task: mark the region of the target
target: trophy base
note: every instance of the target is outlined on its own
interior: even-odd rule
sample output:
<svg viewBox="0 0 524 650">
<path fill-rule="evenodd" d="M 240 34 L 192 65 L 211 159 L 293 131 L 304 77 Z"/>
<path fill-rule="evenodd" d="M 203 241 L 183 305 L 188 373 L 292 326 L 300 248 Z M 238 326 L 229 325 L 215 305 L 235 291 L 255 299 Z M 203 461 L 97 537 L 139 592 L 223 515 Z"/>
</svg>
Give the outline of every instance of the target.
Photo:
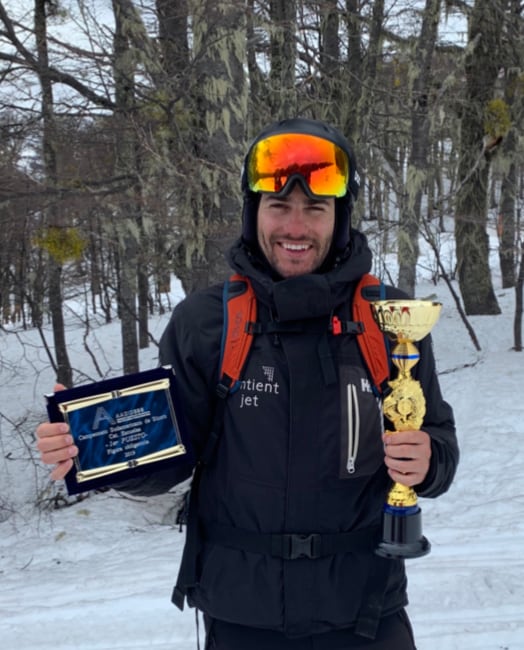
<svg viewBox="0 0 524 650">
<path fill-rule="evenodd" d="M 431 548 L 430 542 L 422 535 L 421 509 L 417 506 L 402 508 L 385 505 L 383 515 L 383 539 L 375 550 L 376 554 L 382 557 L 393 559 L 407 559 L 421 557 L 428 554 Z"/>
</svg>

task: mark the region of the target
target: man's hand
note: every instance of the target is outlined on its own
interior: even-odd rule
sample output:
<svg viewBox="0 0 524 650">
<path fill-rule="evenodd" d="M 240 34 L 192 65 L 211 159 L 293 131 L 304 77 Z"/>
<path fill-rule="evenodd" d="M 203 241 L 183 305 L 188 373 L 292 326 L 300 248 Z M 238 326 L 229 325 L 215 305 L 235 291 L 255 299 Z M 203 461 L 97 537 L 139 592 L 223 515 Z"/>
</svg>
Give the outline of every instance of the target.
<svg viewBox="0 0 524 650">
<path fill-rule="evenodd" d="M 431 454 L 430 435 L 423 431 L 404 431 L 400 432 L 386 432 L 383 437 L 385 453 L 385 463 L 388 468 L 388 472 L 393 481 L 412 487 L 423 482 L 429 470 Z"/>
<path fill-rule="evenodd" d="M 65 423 L 52 423 L 46 422 L 39 425 L 36 430 L 37 440 L 37 448 L 40 453 L 40 457 L 43 463 L 51 465 L 56 465 L 50 476 L 52 480 L 58 480 L 63 479 L 73 465 L 73 459 L 78 453 L 78 449 L 74 444 L 73 438 L 69 432 L 69 426 Z M 54 389 L 56 392 L 65 388 L 63 385 L 57 384 Z"/>
</svg>

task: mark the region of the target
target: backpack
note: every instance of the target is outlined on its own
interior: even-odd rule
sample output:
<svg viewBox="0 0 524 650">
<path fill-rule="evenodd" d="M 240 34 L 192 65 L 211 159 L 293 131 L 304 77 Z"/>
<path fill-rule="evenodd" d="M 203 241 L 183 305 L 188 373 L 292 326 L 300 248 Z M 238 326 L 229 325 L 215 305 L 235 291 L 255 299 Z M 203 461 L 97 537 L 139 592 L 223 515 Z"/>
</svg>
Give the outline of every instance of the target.
<svg viewBox="0 0 524 650">
<path fill-rule="evenodd" d="M 199 485 L 203 469 L 212 459 L 220 437 L 227 396 L 240 388 L 240 379 L 257 327 L 257 299 L 249 278 L 234 273 L 224 285 L 223 297 L 224 316 L 219 367 L 219 380 L 216 388 L 217 400 L 212 427 L 201 457 L 196 465 L 188 498 L 186 514 L 187 520 L 186 539 L 177 581 L 172 594 L 172 603 L 183 611 L 188 586 L 195 584 L 197 572 L 196 565 L 200 544 L 197 515 Z M 374 319 L 369 301 L 385 298 L 385 286 L 375 277 L 367 273 L 360 279 L 353 297 L 352 314 L 354 320 L 343 321 L 336 315 L 332 315 L 329 329 L 334 336 L 355 334 L 360 350 L 371 377 L 373 390 L 377 396 L 383 395 L 390 372 L 389 356 L 386 339 Z M 385 577 L 388 573 L 389 564 L 382 568 Z"/>
</svg>

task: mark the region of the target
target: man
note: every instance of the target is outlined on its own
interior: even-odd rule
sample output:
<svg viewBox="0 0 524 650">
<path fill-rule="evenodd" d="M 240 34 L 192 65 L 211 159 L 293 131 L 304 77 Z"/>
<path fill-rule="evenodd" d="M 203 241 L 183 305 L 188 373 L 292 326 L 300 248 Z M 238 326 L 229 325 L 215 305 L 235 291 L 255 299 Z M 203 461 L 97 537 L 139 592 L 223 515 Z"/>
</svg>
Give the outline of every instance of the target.
<svg viewBox="0 0 524 650">
<path fill-rule="evenodd" d="M 242 235 L 229 253 L 232 269 L 251 280 L 258 303 L 257 331 L 239 389 L 224 402 L 218 443 L 195 474 L 185 553 L 173 600 L 182 607 L 185 599 L 205 613 L 207 648 L 218 650 L 306 650 L 364 648 L 379 650 L 413 650 L 415 646 L 407 613 L 406 579 L 403 560 L 379 558 L 374 552 L 383 503 L 392 480 L 414 487 L 420 496 L 435 497 L 449 489 L 459 459 L 452 410 L 441 397 L 429 338 L 420 343 L 420 360 L 413 373 L 421 383 L 427 402 L 423 430 L 385 435 L 381 400 L 376 396 L 355 335 L 333 336 L 333 317 L 348 317 L 357 282 L 371 269 L 371 254 L 364 236 L 350 226 L 351 209 L 358 190 L 355 160 L 347 140 L 335 129 L 315 120 L 293 119 L 269 126 L 256 138 L 246 157 L 242 181 L 244 199 Z M 216 422 L 216 394 L 223 321 L 222 288 L 218 286 L 190 295 L 176 307 L 160 343 L 161 363 L 174 365 L 196 454 L 200 458 Z M 65 425 L 47 423 L 37 429 L 43 462 L 57 465 L 51 476 L 58 480 L 70 469 L 76 449 Z M 189 476 L 193 468 L 158 472 L 119 487 L 138 494 L 158 494 Z M 311 539 L 325 549 L 329 538 L 333 551 L 319 552 L 312 547 Z M 387 297 L 401 297 L 400 292 L 389 286 Z"/>
</svg>

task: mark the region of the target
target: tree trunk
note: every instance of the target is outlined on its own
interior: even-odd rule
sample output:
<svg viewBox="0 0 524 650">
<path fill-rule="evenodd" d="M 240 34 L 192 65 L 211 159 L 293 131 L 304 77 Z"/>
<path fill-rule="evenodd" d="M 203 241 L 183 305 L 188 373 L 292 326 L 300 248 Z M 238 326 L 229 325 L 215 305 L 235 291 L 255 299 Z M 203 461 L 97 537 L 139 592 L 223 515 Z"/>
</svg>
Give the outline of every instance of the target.
<svg viewBox="0 0 524 650">
<path fill-rule="evenodd" d="M 149 330 L 148 326 L 149 316 L 149 279 L 147 271 L 147 265 L 144 263 L 140 263 L 137 272 L 137 286 L 138 308 L 138 341 L 140 350 L 149 347 Z"/>
<path fill-rule="evenodd" d="M 194 26 L 193 41 L 193 126 L 192 130 L 194 158 L 181 203 L 181 227 L 185 236 L 176 270 L 187 293 L 222 280 L 230 272 L 224 254 L 240 232 L 239 178 L 243 160 L 247 114 L 247 96 L 244 69 L 246 50 L 245 8 L 242 1 L 193 0 L 190 4 Z"/>
<path fill-rule="evenodd" d="M 523 351 L 522 338 L 522 326 L 523 304 L 524 282 L 524 243 L 522 243 L 521 248 L 520 271 L 517 279 L 516 288 L 515 316 L 514 319 L 514 349 L 517 351 Z"/>
<path fill-rule="evenodd" d="M 270 102 L 272 109 L 272 115 L 274 119 L 283 119 L 296 115 L 297 105 L 297 100 L 295 88 L 295 72 L 296 50 L 295 34 L 296 30 L 296 0 L 270 0 L 271 33 L 270 46 L 271 56 L 269 77 L 270 81 Z"/>
<path fill-rule="evenodd" d="M 47 44 L 46 0 L 35 0 L 35 34 L 39 65 L 39 79 L 42 91 L 43 143 L 43 155 L 47 188 L 53 189 L 57 188 L 57 169 L 53 95 L 52 83 L 48 74 L 49 66 Z M 57 381 L 67 386 L 73 386 L 72 371 L 67 351 L 63 313 L 61 265 L 50 253 L 49 258 L 49 273 L 48 277 L 49 305 L 51 316 L 56 359 Z M 45 220 L 47 229 L 57 229 L 61 227 L 58 205 L 54 203 L 47 207 Z"/>
<path fill-rule="evenodd" d="M 517 172 L 516 163 L 512 161 L 507 172 L 504 176 L 501 186 L 501 196 L 497 227 L 499 239 L 499 258 L 502 280 L 502 287 L 507 288 L 515 286 L 516 278 L 516 230 L 515 225 Z M 509 146 L 514 147 L 506 141 L 505 152 Z M 511 136 L 510 139 L 516 144 L 516 137 Z M 517 150 L 513 150 L 514 155 Z"/>
<path fill-rule="evenodd" d="M 343 129 L 346 123 L 346 109 L 348 102 L 348 87 L 344 82 L 345 78 L 343 65 L 340 58 L 339 35 L 339 17 L 337 9 L 337 0 L 327 0 L 318 6 L 320 18 L 319 64 L 320 76 L 315 98 L 316 107 L 315 116 L 327 122 Z"/>
<path fill-rule="evenodd" d="M 180 79 L 188 63 L 189 57 L 189 48 L 187 34 L 188 0 L 156 0 L 156 6 L 158 22 L 159 39 L 163 57 L 163 66 L 168 76 L 166 82 L 175 85 Z"/>
<path fill-rule="evenodd" d="M 421 207 L 423 191 L 428 183 L 429 132 L 430 128 L 428 116 L 429 97 L 431 81 L 432 61 L 438 33 L 441 0 L 426 0 L 421 30 L 411 65 L 410 79 L 412 79 L 411 100 L 411 148 L 408 165 L 406 190 L 407 200 L 399 217 L 398 257 L 399 267 L 398 286 L 410 296 L 414 297 L 416 281 L 416 269 L 419 253 L 419 232 L 421 216 Z"/>
<path fill-rule="evenodd" d="M 261 100 L 266 94 L 266 85 L 265 76 L 259 67 L 257 60 L 257 53 L 258 37 L 255 22 L 255 8 L 256 0 L 248 0 L 248 5 L 246 15 L 246 32 L 247 48 L 246 59 L 248 71 L 249 85 L 249 90 L 247 135 L 250 141 L 265 126 L 272 120 L 272 112 L 269 103 Z"/>
<path fill-rule="evenodd" d="M 512 123 L 501 148 L 501 154 L 503 158 L 501 191 L 498 227 L 499 241 L 499 257 L 503 288 L 515 286 L 518 261 L 516 215 L 518 173 L 517 168 L 519 161 L 519 133 L 523 127 L 524 107 L 523 93 L 518 91 L 519 86 L 522 82 L 522 69 L 524 65 L 524 55 L 522 48 L 517 45 L 522 41 L 523 23 L 521 15 L 523 11 L 522 3 L 518 0 L 510 0 L 510 18 L 506 27 L 506 37 L 504 41 L 506 53 L 505 60 L 504 99 Z"/>
<path fill-rule="evenodd" d="M 455 228 L 458 278 L 466 315 L 482 314 L 486 315 L 501 313 L 494 291 L 491 278 L 489 260 L 489 240 L 487 230 L 487 207 L 491 150 L 486 146 L 485 139 L 484 117 L 488 101 L 492 99 L 494 86 L 499 71 L 498 54 L 500 46 L 501 24 L 502 17 L 496 3 L 476 0 L 470 19 L 469 42 L 465 62 L 466 86 L 466 98 L 462 109 L 459 169 L 459 185 L 456 196 Z"/>
<path fill-rule="evenodd" d="M 136 189 L 131 182 L 117 206 L 117 225 L 118 256 L 120 266 L 118 298 L 119 312 L 121 323 L 123 372 L 126 374 L 138 372 L 139 368 L 137 333 L 137 310 L 136 306 L 138 249 Z M 133 130 L 133 115 L 135 103 L 134 92 L 134 79 L 135 67 L 126 32 L 130 29 L 126 19 L 127 1 L 121 6 L 121 0 L 112 0 L 115 19 L 114 51 L 115 119 L 117 149 L 116 154 L 116 171 L 130 178 L 136 177 L 136 162 L 135 158 L 136 146 L 135 134 Z"/>
<path fill-rule="evenodd" d="M 355 107 L 356 117 L 354 139 L 361 183 L 361 188 L 365 187 L 368 168 L 372 159 L 370 144 L 374 139 L 371 133 L 374 127 L 373 121 L 374 109 L 373 103 L 379 62 L 382 53 L 384 12 L 384 0 L 378 0 L 373 3 L 372 14 L 367 50 L 362 68 L 362 90 L 358 103 Z M 356 203 L 353 220 L 358 223 L 364 212 L 364 206 L 362 201 Z"/>
<path fill-rule="evenodd" d="M 360 16 L 360 0 L 346 0 L 346 27 L 348 35 L 348 51 L 347 60 L 343 76 L 343 81 L 347 95 L 347 105 L 342 106 L 344 131 L 352 142 L 358 142 L 357 132 L 358 124 L 356 107 L 359 103 L 362 92 L 363 77 L 362 72 L 363 63 L 362 56 L 362 22 Z"/>
</svg>

